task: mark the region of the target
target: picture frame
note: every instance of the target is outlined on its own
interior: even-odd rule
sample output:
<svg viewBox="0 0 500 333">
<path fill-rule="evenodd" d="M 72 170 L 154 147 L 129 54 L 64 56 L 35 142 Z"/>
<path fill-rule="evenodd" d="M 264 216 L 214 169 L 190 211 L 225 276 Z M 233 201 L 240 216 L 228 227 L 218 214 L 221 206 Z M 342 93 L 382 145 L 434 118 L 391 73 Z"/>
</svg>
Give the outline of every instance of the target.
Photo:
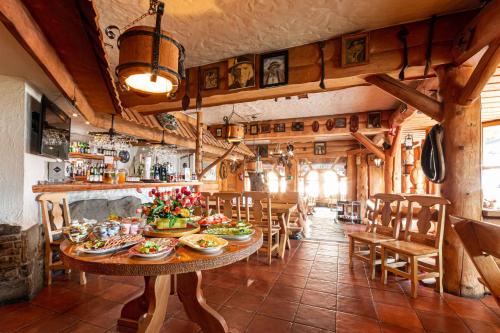
<svg viewBox="0 0 500 333">
<path fill-rule="evenodd" d="M 213 67 L 211 68 L 203 69 L 202 72 L 202 86 L 203 90 L 207 90 L 218 89 L 219 87 L 219 68 L 217 67 Z"/>
<path fill-rule="evenodd" d="M 271 131 L 271 125 L 269 124 L 261 124 L 260 127 L 260 133 L 270 133 Z"/>
<path fill-rule="evenodd" d="M 251 124 L 250 127 L 250 135 L 257 135 L 259 132 L 259 128 L 257 124 Z"/>
<path fill-rule="evenodd" d="M 337 128 L 346 128 L 347 122 L 346 118 L 335 118 L 334 123 L 334 127 Z"/>
<path fill-rule="evenodd" d="M 278 124 L 274 124 L 274 132 L 285 132 L 286 128 L 285 123 L 276 123 Z"/>
<path fill-rule="evenodd" d="M 326 155 L 326 142 L 315 142 L 314 145 L 314 155 Z"/>
<path fill-rule="evenodd" d="M 358 33 L 356 34 L 351 34 L 342 36 L 341 47 L 341 67 L 347 67 L 363 65 L 369 63 L 369 33 Z"/>
<path fill-rule="evenodd" d="M 227 59 L 227 78 L 228 90 L 235 90 L 249 88 L 255 86 L 255 54 L 247 54 Z"/>
<path fill-rule="evenodd" d="M 381 112 L 369 112 L 367 118 L 367 128 L 381 128 Z"/>
<path fill-rule="evenodd" d="M 265 88 L 279 86 L 288 84 L 288 50 L 284 50 L 286 51 L 282 51 L 264 54 L 260 56 L 260 72 L 259 70 L 260 78 L 260 88 Z"/>
<path fill-rule="evenodd" d="M 220 127 L 216 129 L 216 137 L 222 137 L 222 127 L 221 129 Z"/>
<path fill-rule="evenodd" d="M 304 122 L 292 122 L 291 130 L 294 131 L 304 131 Z"/>
<path fill-rule="evenodd" d="M 257 154 L 262 158 L 267 158 L 269 156 L 268 151 L 268 145 L 257 145 L 256 150 Z"/>
</svg>

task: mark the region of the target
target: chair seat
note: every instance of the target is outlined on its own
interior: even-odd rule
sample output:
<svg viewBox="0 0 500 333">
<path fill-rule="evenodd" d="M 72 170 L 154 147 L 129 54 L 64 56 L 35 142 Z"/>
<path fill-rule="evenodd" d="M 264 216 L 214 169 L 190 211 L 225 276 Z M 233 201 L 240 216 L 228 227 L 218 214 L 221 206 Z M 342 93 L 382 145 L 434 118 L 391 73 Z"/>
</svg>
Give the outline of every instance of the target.
<svg viewBox="0 0 500 333">
<path fill-rule="evenodd" d="M 393 241 L 396 239 L 395 238 L 370 232 L 356 232 L 348 234 L 348 236 L 353 238 L 356 240 L 372 244 L 379 244 L 383 242 Z"/>
<path fill-rule="evenodd" d="M 384 242 L 382 245 L 384 248 L 400 253 L 413 256 L 417 256 L 437 254 L 439 249 L 430 246 L 418 243 L 413 242 L 403 241 L 395 240 L 397 241 Z"/>
</svg>

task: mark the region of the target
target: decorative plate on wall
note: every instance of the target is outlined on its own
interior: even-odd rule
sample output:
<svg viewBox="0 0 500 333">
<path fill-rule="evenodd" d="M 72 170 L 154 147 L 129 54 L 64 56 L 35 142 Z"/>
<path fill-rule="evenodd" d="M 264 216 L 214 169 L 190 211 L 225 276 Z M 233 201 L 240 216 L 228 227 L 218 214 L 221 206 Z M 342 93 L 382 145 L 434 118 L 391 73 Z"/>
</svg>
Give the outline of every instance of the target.
<svg viewBox="0 0 500 333">
<path fill-rule="evenodd" d="M 314 121 L 312 124 L 312 128 L 313 132 L 318 132 L 320 126 L 318 121 Z"/>
<path fill-rule="evenodd" d="M 220 166 L 219 175 L 221 179 L 226 179 L 228 175 L 228 171 L 227 166 L 225 162 L 221 162 Z"/>
<path fill-rule="evenodd" d="M 330 131 L 334 128 L 334 121 L 332 119 L 328 119 L 326 123 L 326 128 L 329 132 Z"/>
</svg>

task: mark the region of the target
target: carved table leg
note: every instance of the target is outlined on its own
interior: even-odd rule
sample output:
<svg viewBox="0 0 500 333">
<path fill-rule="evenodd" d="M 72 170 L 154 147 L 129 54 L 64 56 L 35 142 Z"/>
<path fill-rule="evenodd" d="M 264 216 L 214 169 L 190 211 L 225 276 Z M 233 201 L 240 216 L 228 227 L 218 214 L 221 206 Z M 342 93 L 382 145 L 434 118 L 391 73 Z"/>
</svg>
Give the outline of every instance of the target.
<svg viewBox="0 0 500 333">
<path fill-rule="evenodd" d="M 144 293 L 140 296 L 130 301 L 122 307 L 121 317 L 118 321 L 118 326 L 135 328 L 140 333 L 152 333 L 159 332 L 165 318 L 169 294 L 170 294 L 171 282 L 170 275 L 162 275 L 160 276 L 145 276 L 145 284 Z"/>
<path fill-rule="evenodd" d="M 223 317 L 217 312 L 209 306 L 208 306 L 202 293 L 201 286 L 202 275 L 200 271 L 191 273 L 179 274 L 177 276 L 177 291 L 179 298 L 183 304 L 188 317 L 199 325 L 204 333 L 222 333 L 228 332 L 228 327 Z"/>
</svg>

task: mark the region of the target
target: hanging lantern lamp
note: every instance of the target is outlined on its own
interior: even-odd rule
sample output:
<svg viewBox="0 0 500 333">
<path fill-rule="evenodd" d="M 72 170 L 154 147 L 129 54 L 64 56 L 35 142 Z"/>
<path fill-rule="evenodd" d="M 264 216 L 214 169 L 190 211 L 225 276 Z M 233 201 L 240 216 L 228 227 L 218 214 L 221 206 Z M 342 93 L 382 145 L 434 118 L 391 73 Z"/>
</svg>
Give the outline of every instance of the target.
<svg viewBox="0 0 500 333">
<path fill-rule="evenodd" d="M 127 26 L 125 31 L 119 35 L 117 44 L 119 48 L 119 63 L 115 70 L 121 87 L 140 93 L 155 94 L 165 94 L 170 95 L 176 92 L 185 75 L 184 70 L 185 49 L 177 40 L 161 29 L 161 23 L 164 10 L 164 3 L 156 0 L 150 0 L 150 8 L 147 12 Z M 156 23 L 154 27 L 144 26 L 130 26 L 136 23 L 148 15 L 156 15 Z M 113 30 L 121 31 L 117 26 L 110 26 L 105 29 L 106 35 L 112 39 L 116 36 Z"/>
</svg>

